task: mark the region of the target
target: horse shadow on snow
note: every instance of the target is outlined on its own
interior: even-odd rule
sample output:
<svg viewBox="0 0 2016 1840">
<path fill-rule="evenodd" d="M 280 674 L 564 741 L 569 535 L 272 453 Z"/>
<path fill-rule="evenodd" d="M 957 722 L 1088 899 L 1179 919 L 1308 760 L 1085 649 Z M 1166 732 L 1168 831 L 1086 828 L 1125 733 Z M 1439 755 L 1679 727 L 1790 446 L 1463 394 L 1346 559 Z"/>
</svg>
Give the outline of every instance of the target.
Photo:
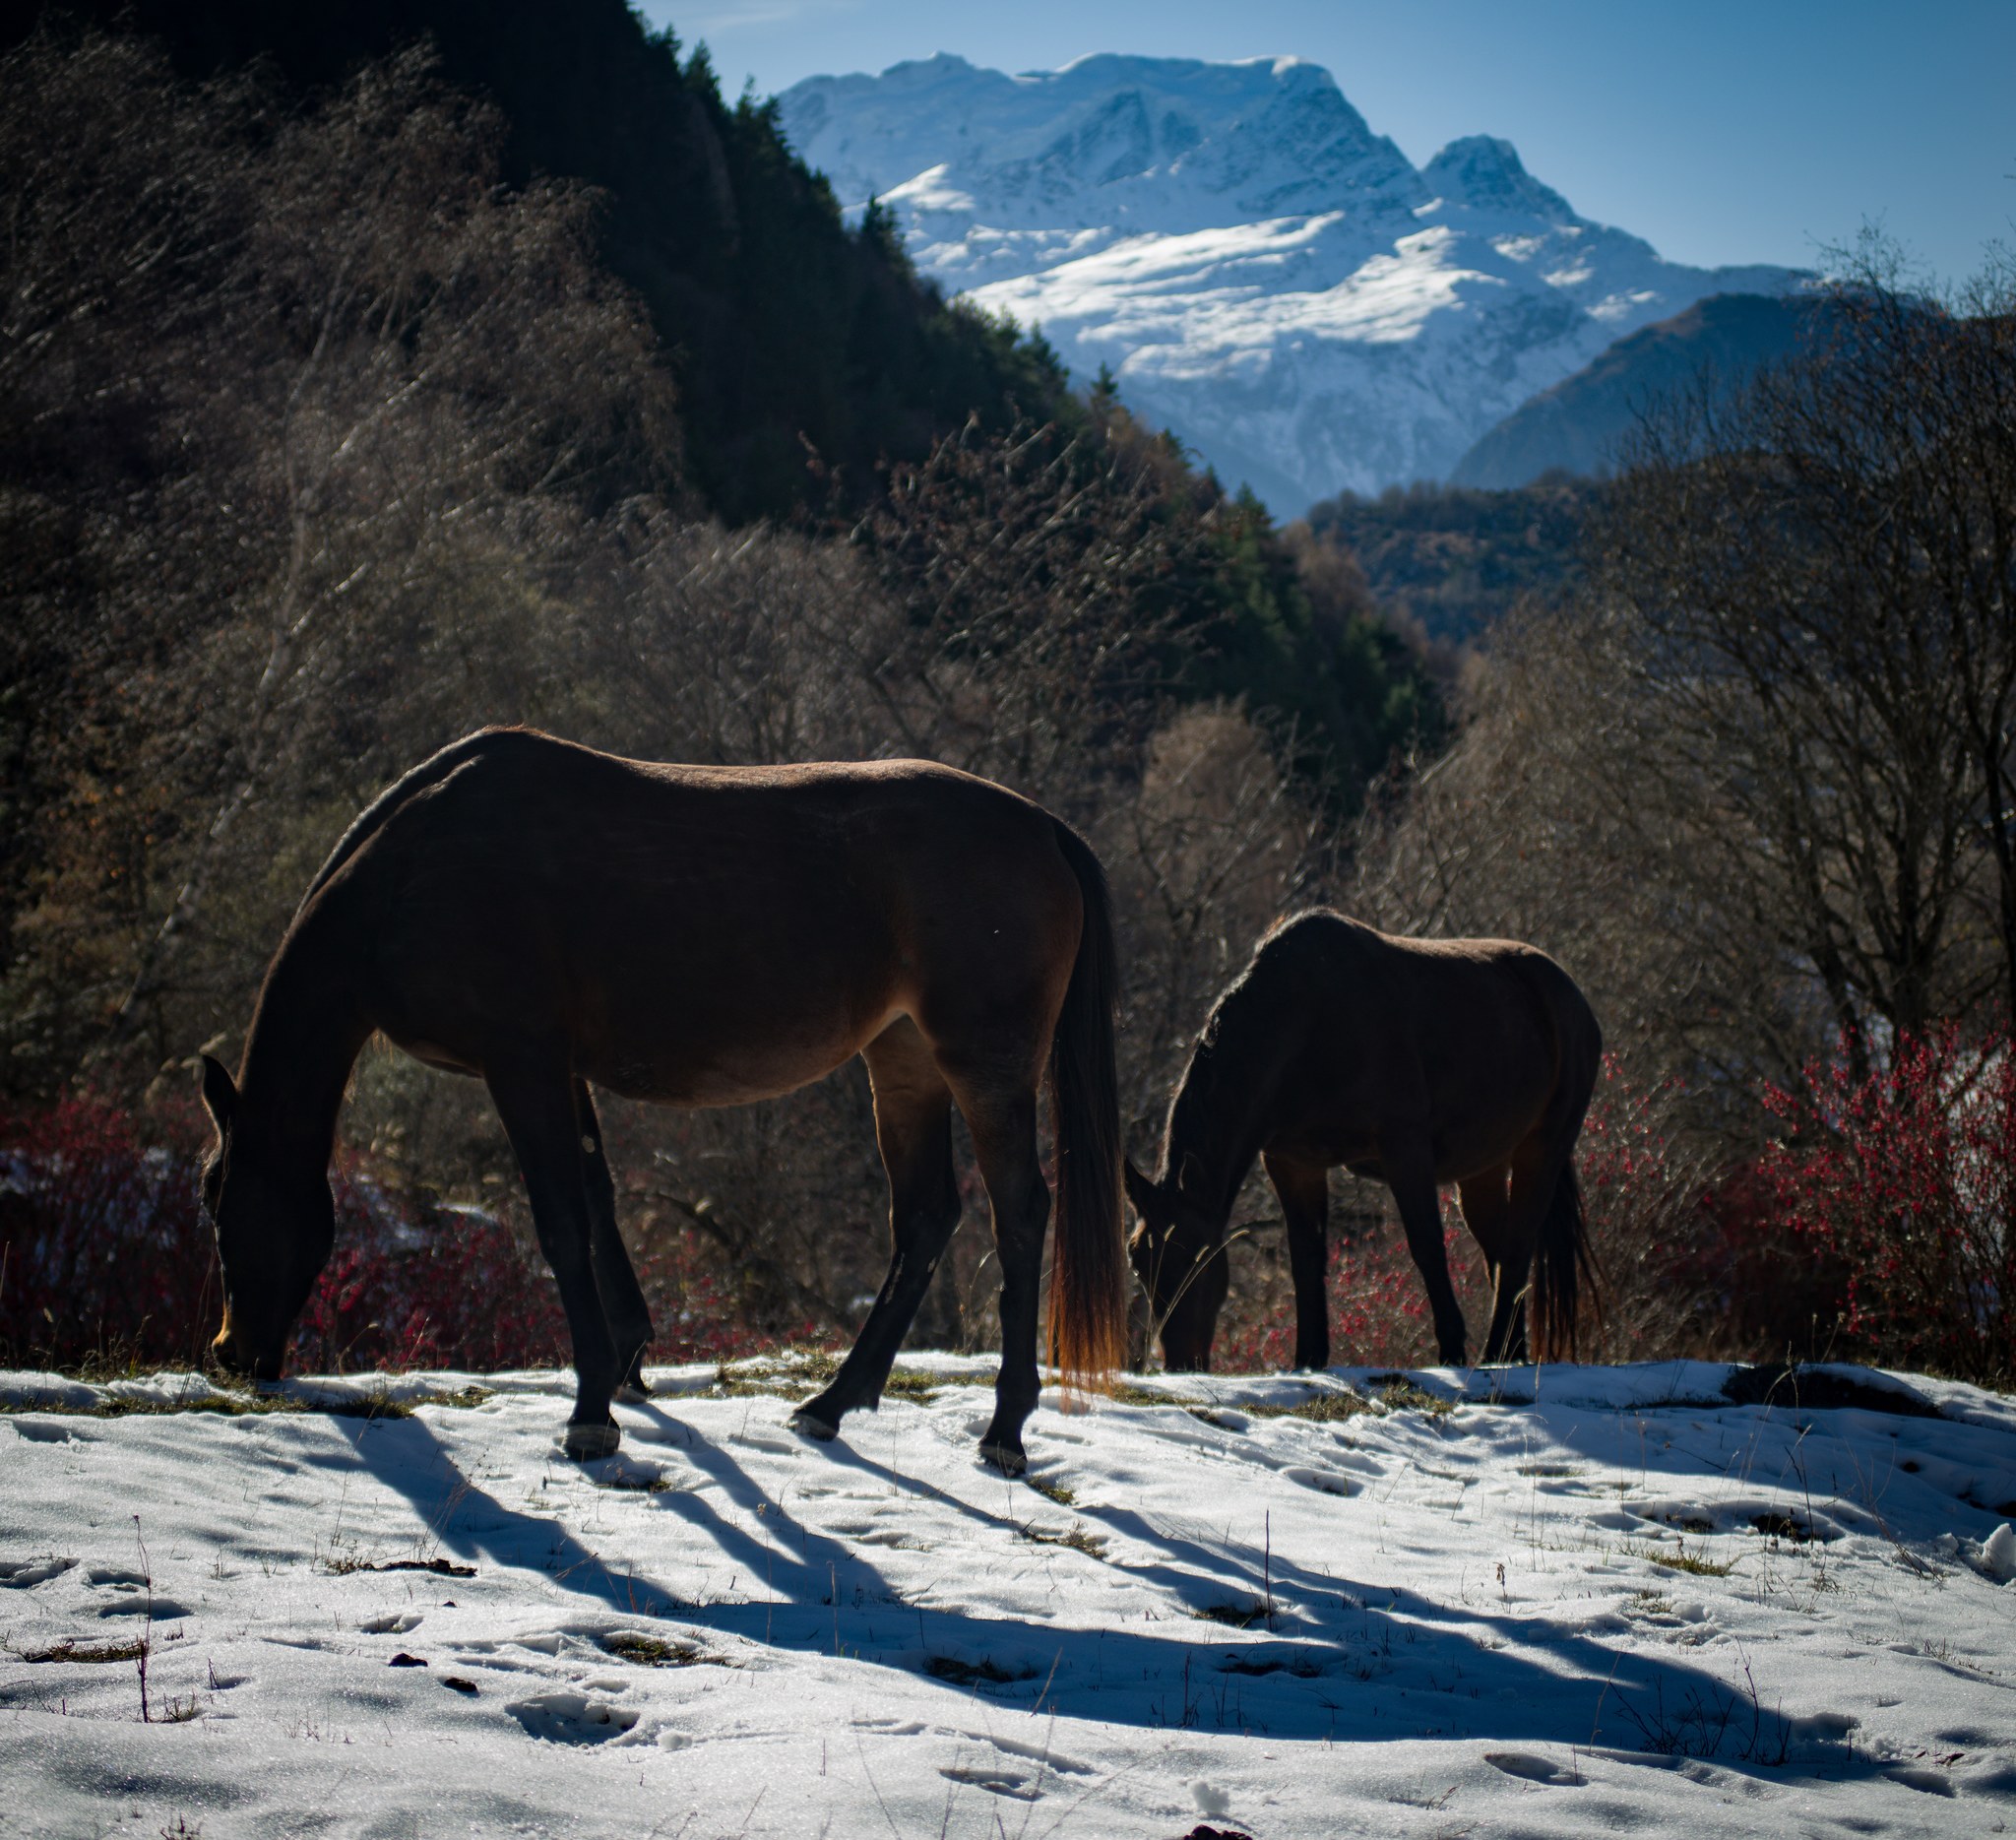
<svg viewBox="0 0 2016 1840">
<path fill-rule="evenodd" d="M 1733 1644 L 1717 1649 L 1721 1667 L 1606 1644 L 1601 1628 L 1446 1603 L 1402 1588 L 1361 1591 L 1279 1555 L 1203 1543 L 1121 1506 L 1077 1503 L 1073 1513 L 1126 1544 L 1122 1557 L 1084 1556 L 1166 1591 L 1165 1622 L 1089 1628 L 908 1603 L 861 1548 L 800 1522 L 720 1444 L 651 1405 L 658 1434 L 771 1534 L 764 1541 L 724 1516 L 705 1493 L 673 1490 L 650 1496 L 654 1509 L 677 1515 L 769 1601 L 690 1603 L 632 1571 L 612 1569 L 558 1520 L 507 1506 L 468 1477 L 422 1420 L 346 1428 L 358 1461 L 434 1528 L 441 1548 L 464 1561 L 535 1570 L 619 1619 L 662 1618 L 742 1641 L 758 1654 L 835 1657 L 936 1680 L 999 1705 L 1123 1725 L 1352 1743 L 1432 1738 L 1524 1741 L 1638 1754 L 1649 1764 L 1702 1758 L 1724 1766 L 1831 1780 L 1883 1774 L 1849 1744 L 1849 1721 L 1786 1718 L 1748 1683 Z M 839 1443 L 819 1446 L 820 1458 L 963 1518 L 976 1535 L 1021 1536 L 1028 1521 L 976 1507 Z"/>
</svg>

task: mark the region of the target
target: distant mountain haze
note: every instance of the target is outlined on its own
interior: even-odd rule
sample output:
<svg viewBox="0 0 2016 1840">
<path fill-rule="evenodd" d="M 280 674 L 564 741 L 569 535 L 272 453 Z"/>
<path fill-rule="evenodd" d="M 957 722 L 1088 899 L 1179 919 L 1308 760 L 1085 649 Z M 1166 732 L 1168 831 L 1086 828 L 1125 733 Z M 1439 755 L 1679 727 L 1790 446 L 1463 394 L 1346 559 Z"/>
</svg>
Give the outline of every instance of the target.
<svg viewBox="0 0 2016 1840">
<path fill-rule="evenodd" d="M 918 269 L 953 292 L 1040 329 L 1082 381 L 1110 365 L 1129 408 L 1192 445 L 1228 485 L 1246 481 L 1283 517 L 1345 489 L 1369 494 L 1395 482 L 1443 477 L 1501 420 L 1628 335 L 1716 293 L 1780 294 L 1802 279 L 1797 271 L 1764 266 L 1703 270 L 1666 261 L 1638 236 L 1586 220 L 1524 167 L 1510 143 L 1477 135 L 1454 142 L 1419 168 L 1369 127 L 1322 67 L 1293 58 L 1223 63 L 1122 56 L 1090 56 L 1056 71 L 1010 76 L 944 54 L 880 74 L 807 79 L 780 97 L 780 123 L 796 152 L 828 176 L 845 210 L 878 197 L 894 214 Z"/>
<path fill-rule="evenodd" d="M 1795 354 L 1817 307 L 1784 295 L 1728 294 L 1708 296 L 1678 314 L 1622 338 L 1580 371 L 1521 406 L 1467 452 L 1448 476 L 1451 485 L 1489 489 L 1521 487 L 1554 471 L 1589 477 L 1612 471 L 1623 443 L 1647 409 L 1663 396 L 1699 385 L 1718 389 L 1740 383 L 1763 365 Z"/>
</svg>

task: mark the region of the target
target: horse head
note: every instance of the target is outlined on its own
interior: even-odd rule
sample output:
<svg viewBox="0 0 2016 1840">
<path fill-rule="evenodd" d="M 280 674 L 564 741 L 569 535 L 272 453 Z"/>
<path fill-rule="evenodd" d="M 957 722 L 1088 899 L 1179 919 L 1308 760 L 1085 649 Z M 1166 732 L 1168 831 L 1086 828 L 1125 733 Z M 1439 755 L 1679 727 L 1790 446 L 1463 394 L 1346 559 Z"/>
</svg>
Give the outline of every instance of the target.
<svg viewBox="0 0 2016 1840">
<path fill-rule="evenodd" d="M 1124 1167 L 1125 1191 L 1140 1221 L 1128 1243 L 1129 1258 L 1150 1302 L 1153 1325 L 1160 1338 L 1167 1369 L 1208 1372 L 1217 1321 L 1228 1289 L 1228 1267 L 1224 1255 L 1224 1222 L 1208 1204 L 1187 1191 L 1175 1175 L 1153 1181 L 1128 1161 Z"/>
<path fill-rule="evenodd" d="M 202 1095 L 219 1136 L 201 1172 L 204 1202 L 215 1229 L 224 1291 L 223 1323 L 211 1348 L 216 1361 L 227 1371 L 269 1381 L 280 1377 L 290 1333 L 327 1260 L 334 1241 L 334 1202 L 325 1174 L 287 1178 L 273 1169 L 257 1136 L 241 1127 L 237 1090 L 222 1064 L 205 1055 Z"/>
</svg>

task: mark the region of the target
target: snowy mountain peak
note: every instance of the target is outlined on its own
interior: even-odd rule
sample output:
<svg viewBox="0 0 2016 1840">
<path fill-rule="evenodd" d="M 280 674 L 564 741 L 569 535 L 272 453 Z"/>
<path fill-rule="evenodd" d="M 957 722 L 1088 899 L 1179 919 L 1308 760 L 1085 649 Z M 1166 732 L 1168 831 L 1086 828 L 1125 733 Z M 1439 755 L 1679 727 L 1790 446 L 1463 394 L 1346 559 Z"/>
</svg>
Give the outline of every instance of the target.
<svg viewBox="0 0 2016 1840">
<path fill-rule="evenodd" d="M 999 227 L 1190 229 L 1335 208 L 1350 195 L 1400 193 L 1413 205 L 1426 197 L 1410 163 L 1391 142 L 1374 134 L 1321 67 L 1289 57 L 1227 64 L 1097 53 L 1054 71 L 1008 76 L 944 55 L 897 65 L 878 78 L 855 76 L 808 79 L 783 97 L 786 131 L 808 159 L 826 172 L 846 208 L 904 190 L 914 214 L 941 209 Z"/>
<path fill-rule="evenodd" d="M 1426 188 L 1452 204 L 1492 211 L 1520 212 L 1561 222 L 1580 222 L 1565 198 L 1529 174 L 1513 145 L 1504 139 L 1473 135 L 1449 143 L 1420 171 Z"/>
<path fill-rule="evenodd" d="M 1104 53 L 1014 77 L 942 52 L 882 73 L 807 79 L 780 97 L 784 131 L 850 212 L 879 197 L 894 211 L 918 269 L 983 307 L 1040 327 L 1080 376 L 1110 364 L 1134 412 L 1175 431 L 1229 482 L 1248 481 L 1284 516 L 1332 493 L 1443 475 L 1489 426 L 1627 333 L 1717 291 L 1778 292 L 1796 277 L 1782 269 L 1698 270 L 1665 262 L 1641 239 L 1578 217 L 1562 197 L 1528 172 L 1511 143 L 1480 135 L 1453 141 L 1419 171 L 1364 119 L 1322 66 L 1289 56 L 1221 63 Z"/>
</svg>

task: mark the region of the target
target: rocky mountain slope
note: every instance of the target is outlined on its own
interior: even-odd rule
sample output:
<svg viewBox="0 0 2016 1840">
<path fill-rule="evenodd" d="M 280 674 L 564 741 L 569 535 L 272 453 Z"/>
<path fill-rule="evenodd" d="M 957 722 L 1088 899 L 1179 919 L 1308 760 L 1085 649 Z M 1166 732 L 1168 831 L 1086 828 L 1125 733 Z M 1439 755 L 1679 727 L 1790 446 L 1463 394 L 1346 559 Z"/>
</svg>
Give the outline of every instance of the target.
<svg viewBox="0 0 2016 1840">
<path fill-rule="evenodd" d="M 1641 238 L 1589 221 L 1528 171 L 1504 140 L 1459 139 L 1418 170 L 1391 141 L 1373 133 L 1322 67 L 1292 58 L 1223 64 L 1124 56 L 1091 56 L 1057 71 L 1009 76 L 943 54 L 880 74 L 807 79 L 779 98 L 785 135 L 851 210 L 879 197 L 895 215 L 918 268 L 952 291 L 1040 329 L 1083 379 L 1110 365 L 1130 406 L 1192 444 L 1228 483 L 1246 480 L 1283 516 L 1328 494 L 1445 475 L 1479 438 L 1521 404 L 1578 370 L 1617 339 L 1715 292 L 1780 293 L 1798 277 L 1780 268 L 1697 269 L 1666 261 Z"/>
</svg>

